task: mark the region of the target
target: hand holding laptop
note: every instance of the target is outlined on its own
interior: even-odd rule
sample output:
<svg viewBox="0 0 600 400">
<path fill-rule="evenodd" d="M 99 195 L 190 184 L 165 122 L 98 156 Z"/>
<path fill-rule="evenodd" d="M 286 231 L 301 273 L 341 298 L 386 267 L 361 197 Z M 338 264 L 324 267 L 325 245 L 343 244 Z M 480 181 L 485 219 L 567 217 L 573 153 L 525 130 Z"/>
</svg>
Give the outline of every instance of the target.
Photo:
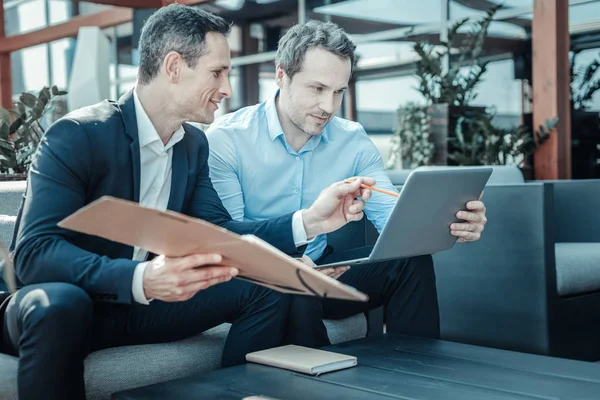
<svg viewBox="0 0 600 400">
<path fill-rule="evenodd" d="M 457 223 L 453 223 L 450 227 L 452 235 L 458 237 L 458 242 L 473 242 L 479 240 L 483 230 L 487 221 L 486 214 L 486 208 L 483 202 L 480 200 L 483 195 L 483 191 L 477 201 L 471 201 L 466 204 L 466 210 L 462 210 L 457 213 L 457 218 L 465 222 Z"/>
<path fill-rule="evenodd" d="M 319 272 L 324 274 L 334 279 L 338 279 L 345 272 L 350 269 L 350 266 L 341 266 L 337 267 L 333 267 L 318 269 Z M 307 255 L 303 255 L 301 259 L 298 259 L 308 266 L 312 268 L 317 268 L 317 266 Z"/>
</svg>

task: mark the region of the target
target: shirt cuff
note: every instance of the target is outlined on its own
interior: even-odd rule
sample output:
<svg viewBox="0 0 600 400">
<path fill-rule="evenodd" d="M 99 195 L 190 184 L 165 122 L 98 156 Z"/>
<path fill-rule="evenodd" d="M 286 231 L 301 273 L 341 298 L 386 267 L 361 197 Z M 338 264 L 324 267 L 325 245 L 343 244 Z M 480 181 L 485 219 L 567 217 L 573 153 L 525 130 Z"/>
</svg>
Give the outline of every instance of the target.
<svg viewBox="0 0 600 400">
<path fill-rule="evenodd" d="M 151 300 L 146 299 L 144 292 L 143 285 L 143 278 L 145 269 L 149 262 L 142 262 L 137 265 L 134 271 L 133 279 L 132 284 L 132 291 L 135 302 L 145 305 L 149 305 Z"/>
<path fill-rule="evenodd" d="M 302 215 L 303 210 L 299 210 L 293 214 L 292 223 L 293 237 L 296 247 L 298 248 L 314 241 L 316 237 L 309 240 L 307 240 L 307 235 L 304 226 Z"/>
</svg>

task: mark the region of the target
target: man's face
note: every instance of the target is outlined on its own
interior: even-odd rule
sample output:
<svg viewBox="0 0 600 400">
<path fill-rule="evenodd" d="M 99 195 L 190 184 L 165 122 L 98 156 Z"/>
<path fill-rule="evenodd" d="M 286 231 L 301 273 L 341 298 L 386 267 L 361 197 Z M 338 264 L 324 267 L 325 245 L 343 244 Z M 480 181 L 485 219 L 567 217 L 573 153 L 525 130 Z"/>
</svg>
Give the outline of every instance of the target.
<svg viewBox="0 0 600 400">
<path fill-rule="evenodd" d="M 229 79 L 229 73 L 231 69 L 230 50 L 225 36 L 219 33 L 209 32 L 205 38 L 206 53 L 199 58 L 194 68 L 189 68 L 185 62 L 181 62 L 180 77 L 174 85 L 173 100 L 182 114 L 182 119 L 193 122 L 209 124 L 214 121 L 214 114 L 217 110 L 222 99 L 231 96 L 231 87 Z"/>
<path fill-rule="evenodd" d="M 301 69 L 290 79 L 281 68 L 277 66 L 277 83 L 280 89 L 280 111 L 300 130 L 311 135 L 319 135 L 326 125 L 340 109 L 344 92 L 348 85 L 351 74 L 351 63 L 349 59 L 343 59 L 321 48 L 314 48 L 307 51 Z"/>
</svg>

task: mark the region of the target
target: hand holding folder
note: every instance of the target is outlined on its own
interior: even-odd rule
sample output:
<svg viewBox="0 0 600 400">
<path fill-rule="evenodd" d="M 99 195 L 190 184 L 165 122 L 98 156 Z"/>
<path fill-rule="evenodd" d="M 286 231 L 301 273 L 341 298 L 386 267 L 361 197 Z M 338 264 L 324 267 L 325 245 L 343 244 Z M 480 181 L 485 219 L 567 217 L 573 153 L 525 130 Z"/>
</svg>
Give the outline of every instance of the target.
<svg viewBox="0 0 600 400">
<path fill-rule="evenodd" d="M 142 207 L 137 203 L 121 199 L 105 196 L 79 210 L 59 223 L 60 227 L 99 237 L 132 246 L 137 246 L 153 253 L 173 257 L 181 257 L 193 254 L 213 253 L 223 255 L 223 264 L 238 268 L 239 272 L 236 278 L 256 283 L 281 292 L 360 301 L 368 301 L 368 296 L 317 271 L 285 254 L 273 246 L 252 235 L 239 235 L 208 222 L 171 211 L 163 211 Z"/>
</svg>

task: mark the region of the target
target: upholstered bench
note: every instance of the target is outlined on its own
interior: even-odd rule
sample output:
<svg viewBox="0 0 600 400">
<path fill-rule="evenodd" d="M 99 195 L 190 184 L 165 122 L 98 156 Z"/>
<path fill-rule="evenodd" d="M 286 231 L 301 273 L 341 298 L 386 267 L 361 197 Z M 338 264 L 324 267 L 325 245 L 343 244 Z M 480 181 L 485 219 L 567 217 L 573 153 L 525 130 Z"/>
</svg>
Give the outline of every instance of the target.
<svg viewBox="0 0 600 400">
<path fill-rule="evenodd" d="M 209 371 L 219 368 L 221 355 L 230 324 L 224 324 L 192 338 L 170 343 L 121 347 L 102 350 L 90 354 L 85 361 L 85 380 L 88 399 L 109 399 L 112 392 L 128 389 L 183 377 L 187 375 Z M 12 237 L 16 216 L 25 188 L 25 182 L 0 182 L 0 240 L 8 246 Z M 333 344 L 364 337 L 368 331 L 365 314 L 360 314 L 347 319 L 338 321 L 325 321 L 330 339 Z M 18 358 L 5 354 L 0 354 L 0 400 L 9 399 L 17 399 L 17 376 Z M 357 223 L 356 227 L 364 233 L 364 226 Z"/>
</svg>

